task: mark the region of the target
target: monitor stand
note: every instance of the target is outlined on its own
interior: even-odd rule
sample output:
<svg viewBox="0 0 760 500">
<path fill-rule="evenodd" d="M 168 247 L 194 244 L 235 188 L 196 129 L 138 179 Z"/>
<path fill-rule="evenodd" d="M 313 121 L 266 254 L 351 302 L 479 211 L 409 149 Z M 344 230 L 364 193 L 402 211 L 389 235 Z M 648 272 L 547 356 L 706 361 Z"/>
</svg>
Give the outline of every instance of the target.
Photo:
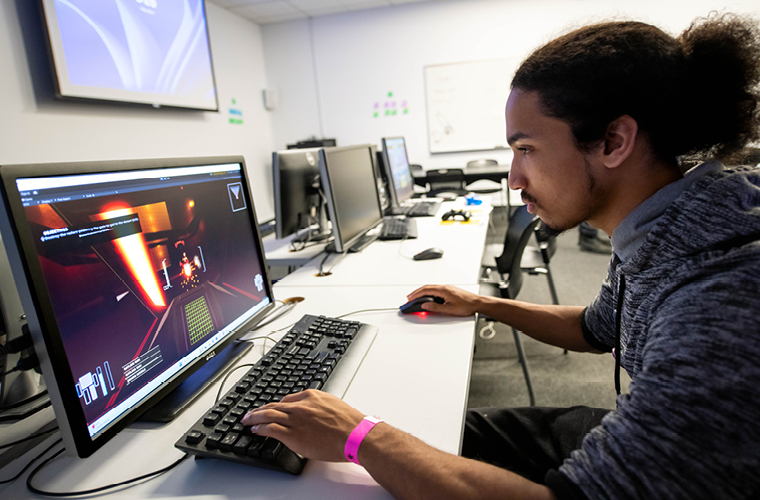
<svg viewBox="0 0 760 500">
<path fill-rule="evenodd" d="M 208 389 L 219 376 L 238 359 L 244 355 L 251 349 L 253 344 L 248 342 L 234 342 L 208 361 L 199 369 L 155 405 L 149 409 L 139 417 L 137 421 L 150 422 L 170 422 L 204 392 Z"/>
<path fill-rule="evenodd" d="M 314 242 L 323 241 L 332 237 L 332 233 L 328 221 L 326 203 L 320 194 L 319 198 L 320 200 L 318 206 L 312 206 L 312 212 L 316 217 L 317 228 L 316 232 L 309 233 L 309 231 L 295 237 L 293 241 L 298 243 L 302 243 L 306 241 Z"/>
</svg>

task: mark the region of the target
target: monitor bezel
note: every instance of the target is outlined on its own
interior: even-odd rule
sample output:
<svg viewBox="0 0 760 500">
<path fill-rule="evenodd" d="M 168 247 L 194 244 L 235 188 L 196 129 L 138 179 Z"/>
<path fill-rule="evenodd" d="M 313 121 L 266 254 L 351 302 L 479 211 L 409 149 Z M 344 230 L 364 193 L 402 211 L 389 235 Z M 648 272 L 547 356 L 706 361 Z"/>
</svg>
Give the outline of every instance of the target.
<svg viewBox="0 0 760 500">
<path fill-rule="evenodd" d="M 91 455 L 148 409 L 167 395 L 214 356 L 245 334 L 276 306 L 271 282 L 268 278 L 264 251 L 243 156 L 212 157 L 57 163 L 6 165 L 0 166 L 0 192 L 4 206 L 0 227 L 8 254 L 35 348 L 67 452 L 83 458 Z M 213 348 L 189 364 L 155 393 L 140 403 L 93 439 L 89 435 L 87 422 L 78 397 L 73 389 L 76 382 L 69 366 L 33 239 L 26 218 L 20 194 L 16 188 L 16 179 L 52 176 L 105 173 L 127 171 L 230 164 L 240 164 L 243 189 L 254 238 L 254 244 L 259 253 L 262 272 L 265 277 L 264 284 L 270 302 Z"/>
<path fill-rule="evenodd" d="M 367 228 L 348 240 L 344 240 L 341 231 L 340 223 L 337 214 L 330 175 L 326 157 L 333 152 L 340 152 L 348 150 L 355 150 L 366 149 L 368 155 L 372 155 L 371 144 L 364 144 L 362 145 L 322 148 L 319 153 L 319 159 L 320 177 L 327 202 L 327 206 L 330 219 L 332 222 L 332 231 L 334 238 L 335 252 L 342 253 L 346 251 L 364 235 L 383 221 L 383 214 L 378 192 L 377 191 L 377 184 L 374 169 L 371 170 L 373 181 L 378 218 Z"/>
<path fill-rule="evenodd" d="M 323 148 L 304 148 L 302 149 L 291 149 L 272 152 L 273 180 L 275 219 L 275 233 L 276 239 L 282 239 L 292 234 L 297 233 L 300 229 L 294 232 L 285 232 L 284 224 L 283 209 L 282 188 L 280 170 L 280 156 L 291 156 L 306 155 L 306 153 L 313 153 L 317 162 L 315 166 L 317 175 L 320 175 L 319 164 L 319 151 Z"/>
<path fill-rule="evenodd" d="M 396 187 L 388 153 L 387 142 L 389 140 L 402 140 L 404 144 L 404 151 L 409 172 L 410 178 L 414 181 L 409 162 L 405 139 L 402 135 L 397 137 L 385 137 L 381 139 L 382 145 L 383 165 L 388 183 L 391 187 L 391 189 L 387 190 L 391 192 L 392 207 L 397 208 L 405 201 L 412 198 L 414 194 L 413 188 L 408 197 L 399 200 L 397 189 Z"/>
<path fill-rule="evenodd" d="M 65 86 L 60 75 L 62 71 L 68 74 L 65 64 L 65 58 L 56 52 L 52 36 L 53 30 L 57 30 L 59 26 L 51 26 L 51 19 L 55 19 L 57 24 L 57 17 L 54 11 L 53 0 L 37 0 L 41 21 L 44 40 L 54 86 L 54 98 L 64 101 L 106 103 L 117 105 L 143 107 L 148 107 L 156 109 L 167 108 L 181 110 L 219 112 L 219 103 L 218 86 L 216 80 L 211 43 L 211 37 L 206 6 L 206 0 L 201 0 L 206 30 L 206 40 L 208 48 L 211 77 L 214 88 L 214 106 L 205 106 L 164 102 L 159 99 L 137 98 L 133 99 L 125 97 L 89 95 L 83 92 L 68 92 L 64 91 Z"/>
</svg>

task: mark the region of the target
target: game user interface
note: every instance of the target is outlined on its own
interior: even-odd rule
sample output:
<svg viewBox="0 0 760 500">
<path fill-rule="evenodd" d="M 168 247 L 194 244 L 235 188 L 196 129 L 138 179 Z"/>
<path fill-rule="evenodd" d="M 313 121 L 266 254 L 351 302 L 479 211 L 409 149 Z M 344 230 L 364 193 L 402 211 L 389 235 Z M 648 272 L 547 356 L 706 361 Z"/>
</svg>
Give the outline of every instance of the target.
<svg viewBox="0 0 760 500">
<path fill-rule="evenodd" d="M 217 165 L 91 174 L 71 176 L 16 179 L 35 244 L 41 268 L 75 387 L 92 439 L 198 357 L 209 351 L 232 331 L 270 302 L 244 190 L 240 164 Z"/>
</svg>

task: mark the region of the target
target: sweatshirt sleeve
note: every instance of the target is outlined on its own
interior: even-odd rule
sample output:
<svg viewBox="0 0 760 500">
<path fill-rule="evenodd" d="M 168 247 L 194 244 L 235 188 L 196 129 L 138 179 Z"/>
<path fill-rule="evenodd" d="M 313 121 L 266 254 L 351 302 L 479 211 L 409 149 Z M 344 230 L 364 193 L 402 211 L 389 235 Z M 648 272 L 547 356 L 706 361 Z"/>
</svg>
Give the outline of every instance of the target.
<svg viewBox="0 0 760 500">
<path fill-rule="evenodd" d="M 760 424 L 760 390 L 760 262 L 745 262 L 730 262 L 730 268 L 704 267 L 701 273 L 670 291 L 650 318 L 647 341 L 642 353 L 642 367 L 630 387 L 630 394 L 619 396 L 617 410 L 607 415 L 600 426 L 587 435 L 582 444 L 560 468 L 560 472 L 579 487 L 588 498 L 638 499 L 643 498 L 689 499 L 694 498 L 745 498 L 760 491 Z"/>
</svg>

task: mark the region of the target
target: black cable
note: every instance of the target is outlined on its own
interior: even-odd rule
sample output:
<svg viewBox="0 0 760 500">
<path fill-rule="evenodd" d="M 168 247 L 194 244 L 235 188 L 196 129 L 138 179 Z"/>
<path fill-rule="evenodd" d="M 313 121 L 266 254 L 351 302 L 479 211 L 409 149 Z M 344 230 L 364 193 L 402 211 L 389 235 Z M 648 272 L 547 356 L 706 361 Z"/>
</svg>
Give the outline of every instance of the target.
<svg viewBox="0 0 760 500">
<path fill-rule="evenodd" d="M 1 445 L 0 446 L 0 450 L 14 446 L 44 435 L 52 433 L 57 431 L 58 427 L 57 426 L 49 430 L 42 432 L 38 432 L 32 433 L 25 437 L 19 440 Z"/>
<path fill-rule="evenodd" d="M 9 374 L 20 370 L 19 366 L 18 365 L 13 368 L 12 369 L 5 372 L 1 375 L 0 376 L 8 375 Z"/>
<path fill-rule="evenodd" d="M 51 492 L 38 489 L 32 485 L 32 481 L 36 474 L 46 466 L 50 462 L 59 456 L 66 449 L 63 448 L 47 459 L 35 468 L 29 475 L 27 479 L 27 487 L 30 492 L 40 495 L 54 497 L 65 497 L 84 496 L 100 492 L 135 483 L 144 479 L 156 477 L 165 473 L 179 465 L 184 460 L 190 456 L 186 453 L 176 461 L 168 466 L 161 469 L 138 477 L 113 484 L 87 490 L 72 492 Z"/>
<path fill-rule="evenodd" d="M 326 261 L 330 256 L 331 255 L 330 253 L 326 253 L 325 257 L 322 260 L 319 265 L 319 270 L 318 275 L 320 276 L 324 275 L 323 270 L 323 266 Z"/>
<path fill-rule="evenodd" d="M 252 367 L 256 364 L 242 364 L 228 370 L 223 379 L 220 385 L 220 387 L 216 397 L 215 402 L 218 402 L 220 398 L 223 391 L 224 385 L 231 374 L 241 368 L 248 367 Z"/>
<path fill-rule="evenodd" d="M 251 331 L 255 331 L 275 321 L 286 314 L 293 310 L 297 303 L 298 302 L 290 302 L 292 303 L 285 304 L 281 307 L 274 309 L 265 317 L 263 321 L 257 324 Z M 275 302 L 281 302 L 280 300 Z"/>
<path fill-rule="evenodd" d="M 392 308 L 387 308 L 369 309 L 359 310 L 343 314 L 339 316 L 335 316 L 335 319 L 340 319 L 344 317 L 361 313 L 370 312 L 381 312 L 396 311 L 400 310 L 396 307 Z"/>
<path fill-rule="evenodd" d="M 40 397 L 48 394 L 47 389 L 40 392 L 23 400 L 17 402 L 0 408 L 0 413 L 12 409 L 17 408 L 26 404 Z"/>
<path fill-rule="evenodd" d="M 13 477 L 9 479 L 5 480 L 0 480 L 0 485 L 9 483 L 14 481 L 20 477 L 33 463 L 43 456 L 56 445 L 62 442 L 62 439 L 58 439 L 42 452 L 35 457 L 26 464 L 23 469 Z"/>
</svg>

